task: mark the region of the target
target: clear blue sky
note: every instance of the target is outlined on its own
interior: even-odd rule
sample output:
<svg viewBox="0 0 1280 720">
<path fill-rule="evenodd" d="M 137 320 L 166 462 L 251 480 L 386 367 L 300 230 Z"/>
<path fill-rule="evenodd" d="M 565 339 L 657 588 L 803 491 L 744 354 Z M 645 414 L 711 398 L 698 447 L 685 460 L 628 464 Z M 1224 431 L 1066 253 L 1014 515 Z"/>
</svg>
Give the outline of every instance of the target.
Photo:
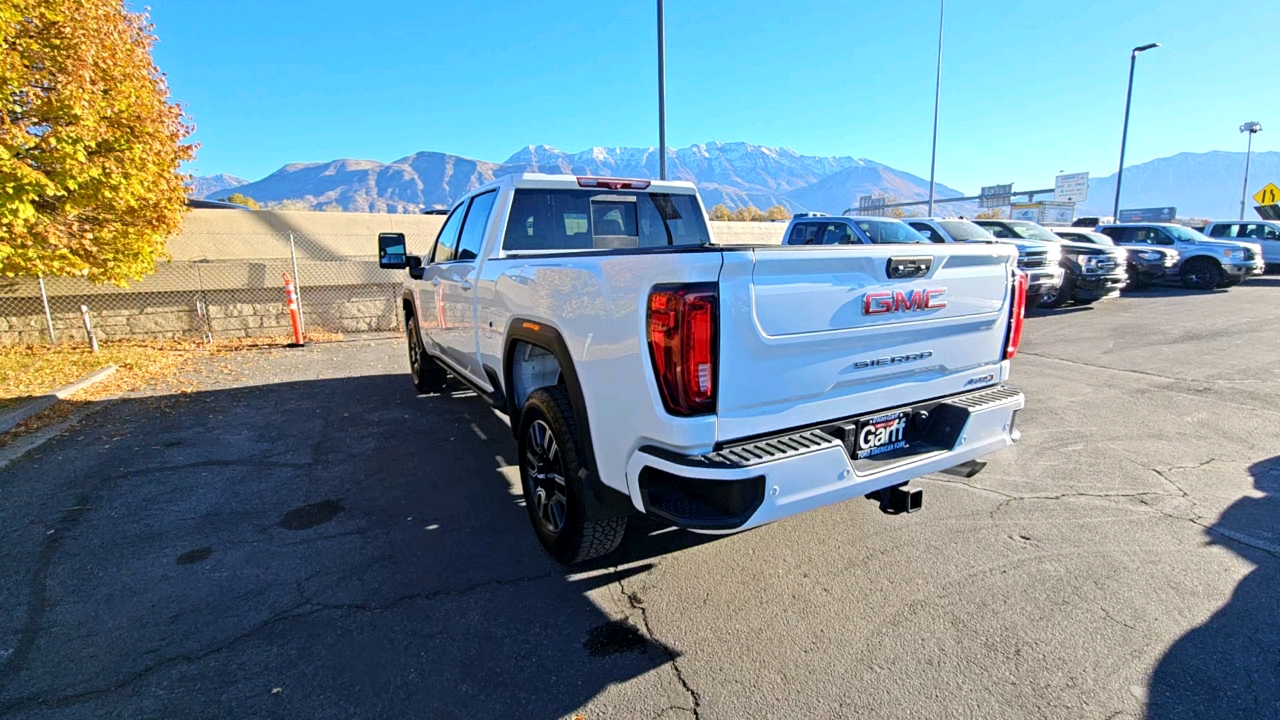
<svg viewBox="0 0 1280 720">
<path fill-rule="evenodd" d="M 191 169 L 199 175 L 225 172 L 256 180 L 289 162 L 325 161 L 345 157 L 392 160 L 419 150 L 435 150 L 500 162 L 526 144 L 548 144 L 570 152 L 597 145 L 656 146 L 655 3 L 643 0 L 450 2 L 226 0 L 213 4 L 179 0 L 150 0 L 158 38 L 156 60 L 195 121 L 201 149 Z M 1254 150 L 1280 150 L 1280 3 L 1245 0 L 1004 1 L 948 0 L 938 181 L 968 191 L 996 181 L 1045 186 L 1059 170 L 1111 174 L 1116 167 L 1130 47 L 1154 41 L 1165 46 L 1139 57 L 1127 165 L 1183 151 L 1243 150 L 1242 121 L 1263 122 Z M 800 153 L 865 157 L 928 177 L 938 2 L 667 0 L 668 142 L 675 147 L 716 140 L 791 147 Z"/>
</svg>

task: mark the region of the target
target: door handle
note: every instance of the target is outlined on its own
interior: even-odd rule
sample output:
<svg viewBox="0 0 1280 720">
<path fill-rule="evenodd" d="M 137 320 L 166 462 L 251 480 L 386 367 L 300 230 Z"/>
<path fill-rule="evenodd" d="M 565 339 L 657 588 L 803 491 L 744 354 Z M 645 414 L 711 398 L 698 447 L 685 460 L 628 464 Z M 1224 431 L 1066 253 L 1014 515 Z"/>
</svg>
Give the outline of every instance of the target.
<svg viewBox="0 0 1280 720">
<path fill-rule="evenodd" d="M 464 291 L 470 291 L 473 287 L 472 283 L 468 280 L 463 279 L 460 283 L 460 288 Z"/>
<path fill-rule="evenodd" d="M 431 278 L 431 284 L 438 287 L 441 283 L 440 277 L 436 276 Z"/>
</svg>

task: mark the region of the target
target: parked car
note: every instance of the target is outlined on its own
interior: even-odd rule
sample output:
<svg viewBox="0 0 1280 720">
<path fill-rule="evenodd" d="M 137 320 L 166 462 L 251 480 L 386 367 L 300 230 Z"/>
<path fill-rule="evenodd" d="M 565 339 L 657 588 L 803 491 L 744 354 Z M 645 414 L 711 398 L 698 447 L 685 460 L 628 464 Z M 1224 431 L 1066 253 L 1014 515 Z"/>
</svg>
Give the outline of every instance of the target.
<svg viewBox="0 0 1280 720">
<path fill-rule="evenodd" d="M 1273 269 L 1280 266 L 1280 222 L 1263 220 L 1250 220 L 1246 221 L 1211 221 L 1201 232 L 1210 238 L 1234 240 L 1255 243 L 1261 247 L 1264 262 Z"/>
<path fill-rule="evenodd" d="M 1142 248 L 1127 248 L 1127 265 L 1128 283 L 1126 287 L 1130 289 L 1138 289 L 1150 286 L 1154 282 L 1165 278 L 1178 265 L 1179 255 L 1175 249 L 1154 247 Z M 1085 243 L 1107 246 L 1116 246 L 1109 236 L 1095 231 L 1071 227 L 1073 228 L 1052 228 L 1055 234 L 1070 242 Z"/>
<path fill-rule="evenodd" d="M 1062 282 L 1064 273 L 1059 263 L 1061 252 L 1058 244 L 1020 238 L 1004 239 L 997 238 L 988 230 L 965 219 L 911 218 L 905 222 L 931 242 L 1007 242 L 1016 246 L 1019 252 L 1018 266 L 1028 277 L 1027 303 L 1030 308 L 1038 305 L 1045 295 L 1057 292 Z"/>
<path fill-rule="evenodd" d="M 1047 293 L 1040 302 L 1040 307 L 1057 308 L 1071 301 L 1081 304 L 1089 304 L 1105 297 L 1116 294 L 1127 284 L 1127 252 L 1119 248 L 1083 243 L 1068 242 L 1038 224 L 1029 221 L 986 219 L 974 221 L 1000 238 L 1022 238 L 1057 244 L 1061 249 L 1061 265 L 1065 275 L 1058 291 Z"/>
<path fill-rule="evenodd" d="M 678 527 L 709 533 L 737 532 L 850 498 L 877 494 L 888 512 L 917 510 L 922 491 L 904 488 L 914 478 L 969 463 L 1014 443 L 1023 394 L 1004 385 L 1021 338 L 1026 287 L 1012 247 L 996 245 L 716 246 L 692 183 L 515 173 L 484 185 L 457 201 L 426 256 L 409 256 L 402 233 L 378 237 L 380 267 L 408 270 L 401 296 L 412 382 L 418 393 L 439 392 L 450 372 L 508 417 L 515 436 L 525 505 L 535 533 L 549 554 L 570 564 L 607 554 L 619 545 L 630 515 L 643 512 Z M 883 239 L 898 228 L 873 226 Z M 409 449 L 422 438 L 405 437 Z"/>
<path fill-rule="evenodd" d="M 901 220 L 883 217 L 833 216 L 811 213 L 794 216 L 784 236 L 784 245 L 896 244 L 928 243 L 926 239 Z"/>
<path fill-rule="evenodd" d="M 1128 223 L 1099 226 L 1097 230 L 1111 238 L 1116 244 L 1131 247 L 1167 247 L 1178 251 L 1180 257 L 1178 266 L 1170 269 L 1171 278 L 1180 279 L 1185 288 L 1203 290 L 1235 286 L 1251 275 L 1261 274 L 1265 267 L 1260 246 L 1225 240 L 1211 239 L 1201 233 L 1179 225 L 1166 223 Z"/>
</svg>

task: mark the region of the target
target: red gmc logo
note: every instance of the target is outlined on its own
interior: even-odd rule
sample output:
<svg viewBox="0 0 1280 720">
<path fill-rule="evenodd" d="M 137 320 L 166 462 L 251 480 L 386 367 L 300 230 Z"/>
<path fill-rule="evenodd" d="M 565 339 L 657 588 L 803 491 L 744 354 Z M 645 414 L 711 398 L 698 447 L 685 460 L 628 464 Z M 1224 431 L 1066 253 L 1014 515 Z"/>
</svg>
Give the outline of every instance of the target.
<svg viewBox="0 0 1280 720">
<path fill-rule="evenodd" d="M 864 296 L 863 311 L 865 315 L 876 315 L 903 312 L 937 310 L 945 308 L 947 304 L 942 298 L 947 291 L 945 287 L 939 289 L 869 293 Z"/>
</svg>

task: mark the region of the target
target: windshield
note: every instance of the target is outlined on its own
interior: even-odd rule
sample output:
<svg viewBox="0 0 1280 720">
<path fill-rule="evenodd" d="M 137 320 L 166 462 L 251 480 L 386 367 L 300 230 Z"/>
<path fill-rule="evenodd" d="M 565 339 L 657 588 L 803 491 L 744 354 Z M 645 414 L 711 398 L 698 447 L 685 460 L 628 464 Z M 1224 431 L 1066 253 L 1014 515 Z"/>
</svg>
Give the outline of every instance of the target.
<svg viewBox="0 0 1280 720">
<path fill-rule="evenodd" d="M 1185 227 L 1179 226 L 1168 226 L 1163 228 L 1167 233 L 1179 241 L 1188 242 L 1198 242 L 1208 240 L 1206 236 L 1200 233 Z"/>
<path fill-rule="evenodd" d="M 1025 239 L 1053 242 L 1061 242 L 1062 238 L 1055 235 L 1037 224 L 1029 222 L 1023 222 L 1011 221 L 1007 223 L 1016 234 Z"/>
<path fill-rule="evenodd" d="M 502 247 L 509 251 L 543 251 L 662 247 L 676 245 L 707 245 L 710 240 L 702 211 L 693 195 L 596 190 L 516 189 Z"/>
<path fill-rule="evenodd" d="M 874 244 L 930 243 L 918 232 L 905 223 L 894 220 L 880 220 L 860 219 L 855 221 L 858 226 Z"/>
<path fill-rule="evenodd" d="M 937 222 L 955 241 L 964 241 L 994 239 L 994 237 L 987 229 L 966 220 L 945 220 Z"/>
</svg>

